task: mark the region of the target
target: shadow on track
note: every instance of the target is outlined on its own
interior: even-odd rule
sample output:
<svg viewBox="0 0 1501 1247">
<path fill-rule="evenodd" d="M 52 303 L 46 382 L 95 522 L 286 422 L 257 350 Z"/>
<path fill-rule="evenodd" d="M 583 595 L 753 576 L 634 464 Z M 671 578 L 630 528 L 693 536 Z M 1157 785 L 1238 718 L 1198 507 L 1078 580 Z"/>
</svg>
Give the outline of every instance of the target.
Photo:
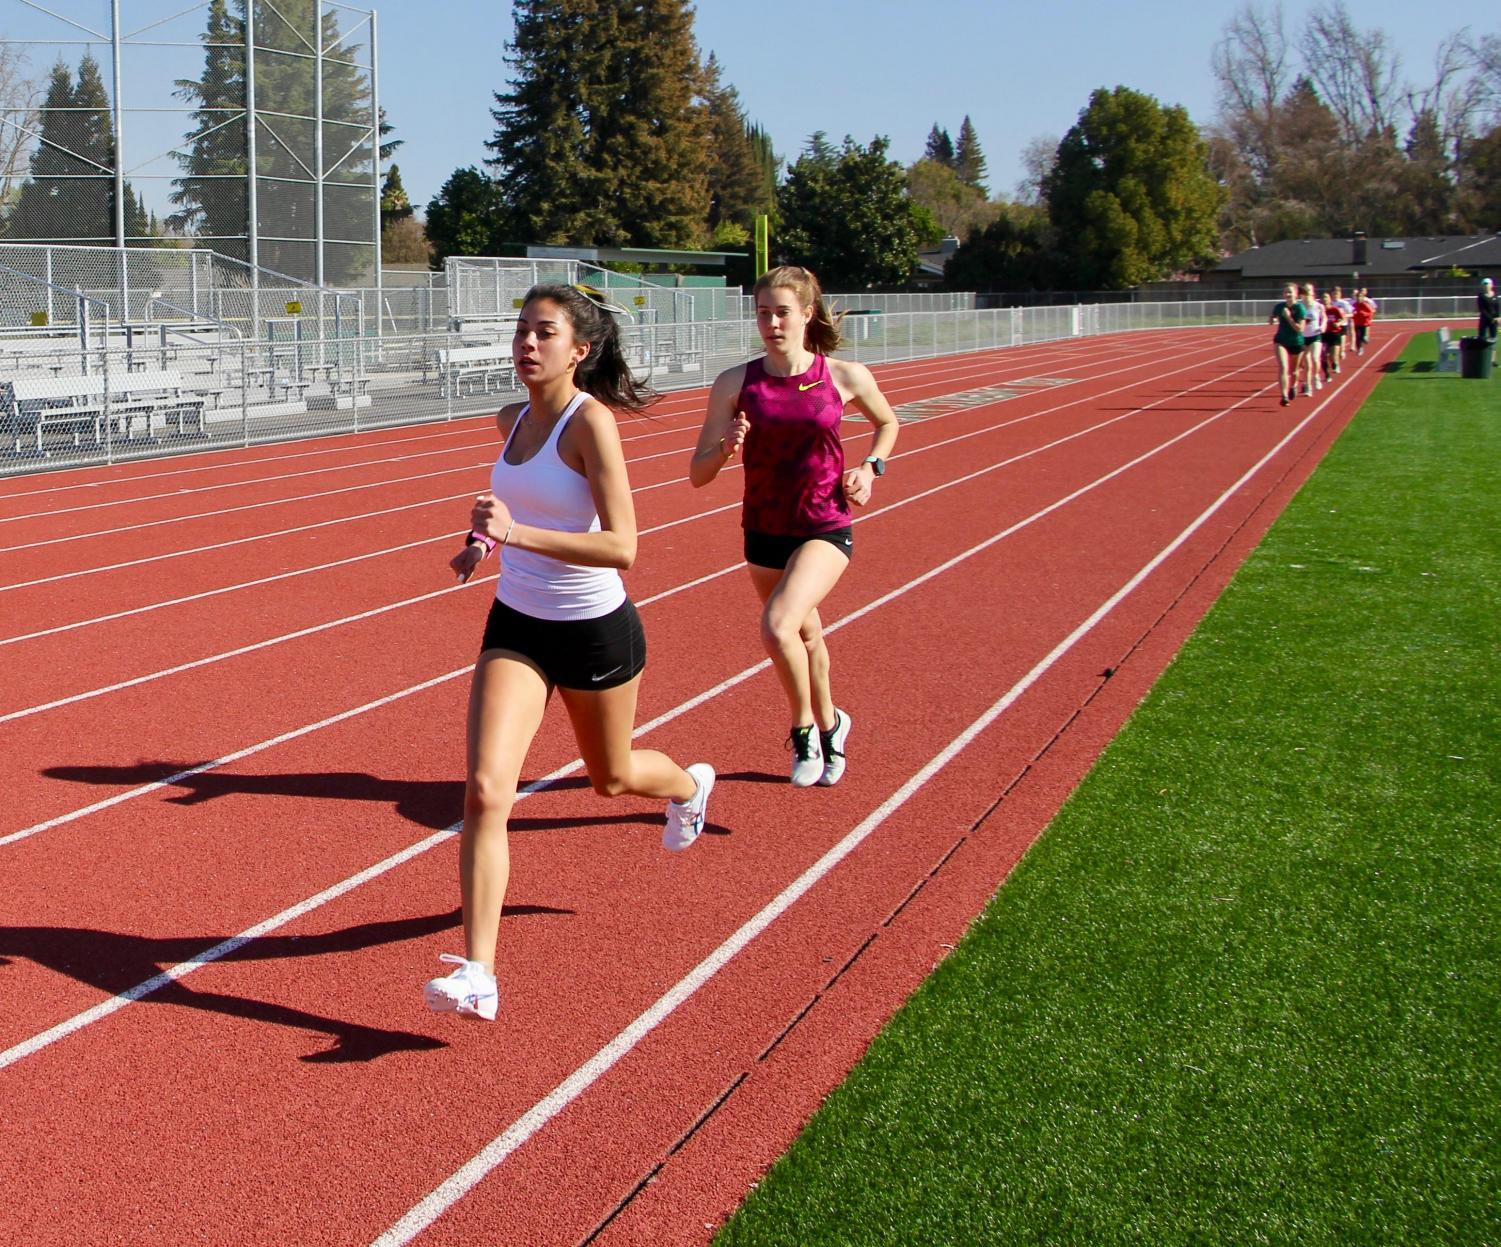
<svg viewBox="0 0 1501 1247">
<path fill-rule="evenodd" d="M 172 804 L 194 805 L 227 796 L 240 795 L 381 803 L 391 805 L 401 817 L 426 828 L 440 830 L 455 826 L 462 817 L 463 781 L 395 780 L 358 772 L 326 772 L 261 775 L 241 775 L 217 769 L 188 774 L 203 763 L 161 761 L 125 766 L 75 766 L 46 768 L 41 773 L 48 778 L 103 787 L 135 787 L 145 784 L 169 782 L 178 793 L 166 799 Z M 611 825 L 652 824 L 661 821 L 639 811 L 563 818 L 513 817 L 510 821 L 511 832 L 532 832 Z M 548 792 L 589 788 L 588 779 L 567 776 L 548 784 Z"/>
<path fill-rule="evenodd" d="M 179 979 L 144 988 L 169 968 L 194 959 L 226 942 L 227 936 L 149 937 L 87 928 L 7 926 L 0 929 L 0 973 L 14 958 L 23 958 L 89 985 L 110 996 L 128 993 L 145 1002 L 213 1011 L 228 1016 L 323 1033 L 333 1038 L 334 1047 L 300 1057 L 306 1063 L 366 1062 L 394 1052 L 436 1050 L 448 1046 L 432 1036 L 374 1027 L 317 1014 L 291 1006 L 192 989 Z M 219 959 L 226 962 L 274 960 L 345 953 L 430 935 L 458 927 L 462 916 L 457 909 L 435 915 L 358 924 L 341 930 L 315 934 L 259 936 Z M 507 905 L 502 918 L 573 912 L 547 906 Z"/>
</svg>

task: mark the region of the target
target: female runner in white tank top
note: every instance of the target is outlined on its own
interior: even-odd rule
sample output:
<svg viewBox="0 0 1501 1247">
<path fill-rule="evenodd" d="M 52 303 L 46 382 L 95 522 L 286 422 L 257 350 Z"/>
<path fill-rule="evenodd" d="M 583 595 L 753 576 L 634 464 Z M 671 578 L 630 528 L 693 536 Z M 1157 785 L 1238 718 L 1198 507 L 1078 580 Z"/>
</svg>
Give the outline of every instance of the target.
<svg viewBox="0 0 1501 1247">
<path fill-rule="evenodd" d="M 592 785 L 601 796 L 635 794 L 668 800 L 664 847 L 683 850 L 699 836 L 715 771 L 702 762 L 685 769 L 660 752 L 631 747 L 638 691 L 645 660 L 645 635 L 619 575 L 635 561 L 637 529 L 624 455 L 611 406 L 638 412 L 649 401 L 622 355 L 614 317 L 574 286 L 542 286 L 531 289 L 519 314 L 512 357 L 529 401 L 504 408 L 496 419 L 503 447 L 492 474 L 491 490 L 476 499 L 466 546 L 449 564 L 464 582 L 497 546 L 503 566 L 474 674 L 468 720 L 468 763 L 460 867 L 466 952 L 442 957 L 458 968 L 426 984 L 425 999 L 431 1009 L 494 1020 L 498 999 L 494 968 L 499 922 L 509 879 L 507 824 L 525 757 L 555 686 L 568 712 Z"/>
</svg>

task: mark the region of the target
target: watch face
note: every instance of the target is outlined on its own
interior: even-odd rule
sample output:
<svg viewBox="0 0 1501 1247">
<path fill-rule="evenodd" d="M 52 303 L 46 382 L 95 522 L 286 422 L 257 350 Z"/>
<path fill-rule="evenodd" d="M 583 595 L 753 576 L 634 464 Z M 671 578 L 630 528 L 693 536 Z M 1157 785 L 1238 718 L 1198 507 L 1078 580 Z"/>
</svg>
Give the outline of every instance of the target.
<svg viewBox="0 0 1501 1247">
<path fill-rule="evenodd" d="M 864 461 L 871 465 L 875 476 L 879 477 L 885 474 L 885 463 L 883 459 L 876 457 L 870 457 Z"/>
</svg>

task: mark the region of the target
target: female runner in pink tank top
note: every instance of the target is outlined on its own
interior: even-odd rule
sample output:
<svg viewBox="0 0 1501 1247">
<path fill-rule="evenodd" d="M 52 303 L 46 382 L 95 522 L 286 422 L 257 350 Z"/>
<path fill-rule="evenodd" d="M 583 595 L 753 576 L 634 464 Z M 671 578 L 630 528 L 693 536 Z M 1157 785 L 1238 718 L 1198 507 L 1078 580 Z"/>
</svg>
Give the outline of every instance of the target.
<svg viewBox="0 0 1501 1247">
<path fill-rule="evenodd" d="M 791 721 L 792 785 L 834 785 L 843 774 L 851 716 L 832 701 L 829 658 L 817 609 L 848 565 L 854 547 L 850 504 L 865 506 L 896 442 L 898 426 L 895 414 L 866 366 L 829 356 L 842 343 L 838 327 L 824 305 L 817 278 L 807 269 L 785 265 L 763 274 L 754 287 L 757 326 L 767 354 L 721 373 L 712 386 L 706 419 L 689 469 L 694 487 L 706 486 L 737 455 L 743 460 L 745 553 L 752 582 L 763 604 L 760 636 L 787 697 Z M 875 427 L 874 439 L 861 463 L 848 468 L 840 432 L 844 406 L 853 404 Z"/>
</svg>

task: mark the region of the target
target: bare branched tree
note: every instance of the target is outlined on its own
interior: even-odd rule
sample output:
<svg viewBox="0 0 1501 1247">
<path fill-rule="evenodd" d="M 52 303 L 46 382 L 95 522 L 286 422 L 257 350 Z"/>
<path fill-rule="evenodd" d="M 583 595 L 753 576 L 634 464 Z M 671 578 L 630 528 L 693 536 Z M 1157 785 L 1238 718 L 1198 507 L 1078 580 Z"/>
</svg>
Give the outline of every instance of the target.
<svg viewBox="0 0 1501 1247">
<path fill-rule="evenodd" d="M 1293 78 L 1280 3 L 1269 9 L 1248 5 L 1237 13 L 1226 26 L 1224 37 L 1213 49 L 1211 66 L 1219 88 L 1222 128 L 1256 178 L 1270 177 L 1278 146 L 1278 107 Z"/>
<path fill-rule="evenodd" d="M 1451 159 L 1456 156 L 1486 110 L 1484 77 L 1477 71 L 1477 54 L 1466 29 L 1445 37 L 1435 52 L 1433 79 L 1426 88 L 1407 90 L 1406 104 L 1414 123 L 1430 117 L 1438 130 L 1444 151 Z"/>
<path fill-rule="evenodd" d="M 1468 43 L 1468 49 L 1472 62 L 1478 101 L 1478 115 L 1492 125 L 1501 123 L 1501 35 L 1492 34 Z"/>
<path fill-rule="evenodd" d="M 1399 85 L 1400 59 L 1383 30 L 1358 31 L 1343 1 L 1336 0 L 1312 10 L 1305 26 L 1300 45 L 1308 74 L 1323 100 L 1339 120 L 1343 141 L 1356 145 L 1372 135 L 1397 132 L 1403 95 Z"/>
<path fill-rule="evenodd" d="M 1057 135 L 1046 134 L 1034 137 L 1023 148 L 1020 159 L 1024 176 L 1017 184 L 1016 195 L 1019 202 L 1031 205 L 1038 205 L 1043 201 L 1044 189 L 1056 162 L 1060 139 Z"/>
<path fill-rule="evenodd" d="M 27 171 L 29 153 L 35 141 L 42 84 L 29 75 L 29 64 L 23 48 L 0 42 L 0 209 L 9 201 L 17 182 Z"/>
</svg>

